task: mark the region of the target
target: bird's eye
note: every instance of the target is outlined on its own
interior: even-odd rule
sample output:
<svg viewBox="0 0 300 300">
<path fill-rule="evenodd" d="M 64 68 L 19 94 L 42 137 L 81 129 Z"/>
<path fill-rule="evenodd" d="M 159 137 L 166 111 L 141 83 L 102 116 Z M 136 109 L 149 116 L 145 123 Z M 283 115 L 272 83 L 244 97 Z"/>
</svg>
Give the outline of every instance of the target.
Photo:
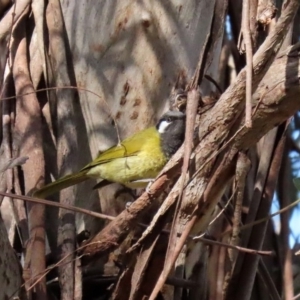
<svg viewBox="0 0 300 300">
<path fill-rule="evenodd" d="M 171 123 L 172 121 L 172 120 L 169 116 L 166 120 L 167 122 Z"/>
</svg>

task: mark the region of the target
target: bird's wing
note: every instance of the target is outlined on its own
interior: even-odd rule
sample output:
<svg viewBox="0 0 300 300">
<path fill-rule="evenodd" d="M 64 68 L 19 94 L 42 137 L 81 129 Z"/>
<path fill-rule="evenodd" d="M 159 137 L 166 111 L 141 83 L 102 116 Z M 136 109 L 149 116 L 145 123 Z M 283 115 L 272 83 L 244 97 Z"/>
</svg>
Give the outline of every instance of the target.
<svg viewBox="0 0 300 300">
<path fill-rule="evenodd" d="M 122 158 L 139 155 L 137 154 L 141 151 L 141 146 L 145 143 L 148 136 L 148 133 L 144 131 L 149 131 L 150 134 L 153 129 L 154 128 L 149 128 L 145 130 L 140 132 L 133 136 L 126 139 L 119 145 L 114 146 L 110 148 L 102 153 L 101 153 L 90 163 L 81 170 L 82 171 L 90 169 L 98 165 L 110 162 L 111 161 L 118 158 Z"/>
<path fill-rule="evenodd" d="M 134 152 L 129 149 L 122 144 L 117 146 L 116 146 L 107 150 L 103 153 L 102 153 L 90 163 L 83 168 L 82 171 L 85 170 L 89 169 L 95 166 L 102 164 L 107 163 L 115 159 L 120 158 L 132 156 L 137 155 L 137 153 L 140 151 L 134 151 Z"/>
</svg>

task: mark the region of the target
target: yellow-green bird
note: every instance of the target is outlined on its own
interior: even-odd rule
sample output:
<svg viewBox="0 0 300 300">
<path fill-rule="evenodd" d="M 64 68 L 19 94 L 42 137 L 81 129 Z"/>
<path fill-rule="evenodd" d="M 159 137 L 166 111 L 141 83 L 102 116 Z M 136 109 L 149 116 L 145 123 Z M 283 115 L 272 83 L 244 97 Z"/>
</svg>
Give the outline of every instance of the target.
<svg viewBox="0 0 300 300">
<path fill-rule="evenodd" d="M 35 197 L 43 198 L 68 187 L 77 184 L 90 178 L 100 179 L 101 181 L 97 186 L 101 186 L 111 182 L 116 182 L 124 185 L 130 188 L 137 188 L 146 187 L 149 182 L 155 178 L 162 169 L 166 163 L 181 145 L 184 139 L 185 127 L 185 114 L 177 111 L 169 111 L 162 116 L 157 125 L 144 130 L 137 133 L 118 144 L 99 154 L 98 157 L 78 172 L 61 178 L 45 186 L 34 193 Z"/>
</svg>

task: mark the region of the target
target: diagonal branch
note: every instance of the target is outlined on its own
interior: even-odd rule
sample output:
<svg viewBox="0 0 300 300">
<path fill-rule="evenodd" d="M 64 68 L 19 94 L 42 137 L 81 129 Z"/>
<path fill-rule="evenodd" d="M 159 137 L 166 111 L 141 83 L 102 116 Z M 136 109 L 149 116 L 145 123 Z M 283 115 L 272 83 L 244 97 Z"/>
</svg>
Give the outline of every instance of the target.
<svg viewBox="0 0 300 300">
<path fill-rule="evenodd" d="M 299 101 L 294 101 L 296 95 L 299 91 L 298 83 L 292 78 L 290 78 L 290 88 L 285 91 L 277 82 L 285 83 L 285 72 L 276 72 L 277 77 L 270 76 L 269 81 L 269 90 L 267 93 L 262 85 L 257 91 L 257 94 L 264 93 L 264 97 L 267 99 L 265 104 L 260 106 L 253 118 L 253 128 L 250 130 L 246 128 L 242 128 L 235 140 L 235 144 L 238 149 L 246 149 L 257 142 L 260 137 L 277 124 L 282 122 L 292 115 L 300 106 Z M 158 179 L 151 187 L 153 195 L 149 195 L 145 193 L 131 205 L 129 210 L 124 211 L 112 222 L 98 234 L 94 237 L 92 246 L 87 246 L 83 253 L 90 256 L 101 255 L 117 247 L 134 225 L 151 206 L 152 201 L 162 192 L 167 180 L 171 179 L 174 173 L 178 174 L 180 166 L 183 150 L 181 148 L 164 169 Z M 199 161 L 200 165 L 204 165 L 206 160 L 212 153 L 222 139 L 231 122 L 236 119 L 237 111 L 240 111 L 242 105 L 245 86 L 245 73 L 243 70 L 235 81 L 226 91 L 201 124 L 201 132 L 200 137 L 202 147 L 198 148 L 201 157 Z M 266 65 L 273 53 L 276 43 L 280 43 L 284 35 L 287 31 L 285 28 L 293 18 L 295 12 L 298 6 L 298 1 L 290 1 L 278 22 L 278 26 L 273 30 L 273 34 L 266 39 L 265 43 L 260 47 L 263 49 L 256 53 L 254 59 L 254 75 L 266 70 Z M 288 51 L 277 60 L 275 65 L 277 69 L 289 69 L 299 64 L 298 57 L 290 57 L 288 62 Z M 277 95 L 274 99 L 274 89 L 279 90 Z M 173 195 L 174 199 L 178 194 L 178 189 Z M 253 79 L 258 83 L 257 78 Z M 208 137 L 211 143 L 208 143 Z"/>
</svg>

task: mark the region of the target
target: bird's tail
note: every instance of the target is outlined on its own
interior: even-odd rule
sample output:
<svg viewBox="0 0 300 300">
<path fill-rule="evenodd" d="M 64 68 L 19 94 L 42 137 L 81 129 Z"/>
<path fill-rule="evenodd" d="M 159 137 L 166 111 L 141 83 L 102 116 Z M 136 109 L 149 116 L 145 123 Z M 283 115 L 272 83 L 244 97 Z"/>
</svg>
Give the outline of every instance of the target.
<svg viewBox="0 0 300 300">
<path fill-rule="evenodd" d="M 84 181 L 88 179 L 89 177 L 85 174 L 88 172 L 84 170 L 77 173 L 68 175 L 61 178 L 45 186 L 38 190 L 33 193 L 33 197 L 42 198 L 44 198 L 68 187 L 75 185 Z"/>
</svg>

